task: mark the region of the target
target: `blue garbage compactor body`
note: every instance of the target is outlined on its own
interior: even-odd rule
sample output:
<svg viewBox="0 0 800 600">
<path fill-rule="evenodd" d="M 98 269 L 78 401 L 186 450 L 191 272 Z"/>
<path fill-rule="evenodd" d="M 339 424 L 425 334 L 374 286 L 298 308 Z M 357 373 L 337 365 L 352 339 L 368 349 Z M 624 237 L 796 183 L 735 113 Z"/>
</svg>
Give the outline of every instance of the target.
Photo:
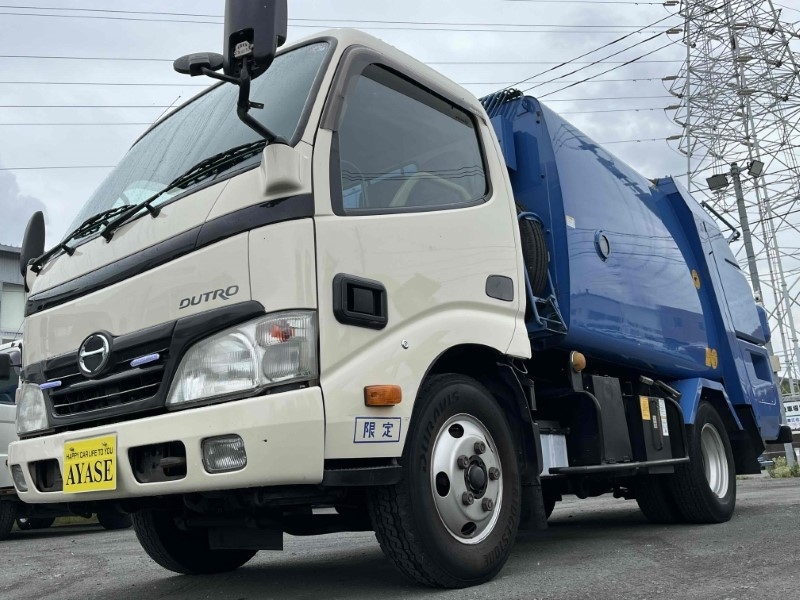
<svg viewBox="0 0 800 600">
<path fill-rule="evenodd" d="M 522 210 L 537 215 L 543 223 L 548 245 L 551 287 L 567 332 L 551 336 L 550 345 L 580 351 L 587 355 L 665 381 L 682 392 L 681 402 L 686 423 L 692 423 L 701 396 L 711 390 L 722 396 L 735 429 L 743 428 L 742 417 L 751 414 L 763 440 L 775 439 L 780 429 L 779 397 L 766 348 L 769 334 L 764 309 L 756 306 L 750 287 L 717 225 L 683 187 L 671 178 L 649 181 L 534 98 L 505 94 L 499 102 L 483 99 L 504 153 L 516 201 Z"/>
</svg>

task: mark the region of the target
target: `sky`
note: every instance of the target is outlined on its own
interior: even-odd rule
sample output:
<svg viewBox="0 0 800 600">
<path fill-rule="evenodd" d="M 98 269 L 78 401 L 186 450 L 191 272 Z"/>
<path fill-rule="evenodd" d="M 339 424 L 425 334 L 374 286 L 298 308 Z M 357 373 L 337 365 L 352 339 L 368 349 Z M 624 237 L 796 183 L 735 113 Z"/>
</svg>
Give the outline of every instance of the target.
<svg viewBox="0 0 800 600">
<path fill-rule="evenodd" d="M 36 210 L 45 210 L 48 246 L 60 240 L 82 204 L 142 132 L 171 106 L 179 105 L 211 83 L 209 79 L 180 76 L 172 70 L 171 60 L 196 50 L 221 52 L 224 0 L 117 0 L 113 3 L 90 0 L 6 0 L 0 7 L 0 244 L 20 245 L 28 217 Z M 682 25 L 676 9 L 657 2 L 562 0 L 456 0 L 387 2 L 372 0 L 338 0 L 334 3 L 289 0 L 289 40 L 296 40 L 331 26 L 356 26 L 426 62 L 479 96 L 527 79 L 537 82 L 530 92 L 649 178 L 685 172 L 685 159 L 664 139 L 681 131 L 663 109 L 673 102 L 660 78 L 678 73 L 686 50 L 679 35 L 662 35 L 652 41 L 643 40 L 669 27 Z M 569 60 L 670 15 L 676 15 L 582 61 L 598 60 L 634 43 L 638 46 L 607 60 L 624 61 L 653 52 L 635 63 L 620 68 L 619 63 L 575 64 L 543 74 L 557 63 Z M 800 0 L 782 0 L 784 21 L 800 22 Z M 619 67 L 588 82 L 558 91 L 561 87 L 614 67 Z M 83 57 L 78 60 L 52 57 Z M 95 60 L 101 58 L 138 60 Z"/>
</svg>

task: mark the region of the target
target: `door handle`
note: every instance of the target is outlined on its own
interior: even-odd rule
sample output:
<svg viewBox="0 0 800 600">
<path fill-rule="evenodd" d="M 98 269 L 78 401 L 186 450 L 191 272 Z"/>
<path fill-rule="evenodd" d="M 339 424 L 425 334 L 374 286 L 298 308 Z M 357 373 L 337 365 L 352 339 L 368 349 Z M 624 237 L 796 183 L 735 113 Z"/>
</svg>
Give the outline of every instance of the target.
<svg viewBox="0 0 800 600">
<path fill-rule="evenodd" d="M 380 282 L 345 274 L 337 274 L 333 281 L 333 308 L 335 317 L 340 323 L 350 325 L 374 329 L 383 329 L 388 322 L 388 307 L 386 287 Z"/>
</svg>

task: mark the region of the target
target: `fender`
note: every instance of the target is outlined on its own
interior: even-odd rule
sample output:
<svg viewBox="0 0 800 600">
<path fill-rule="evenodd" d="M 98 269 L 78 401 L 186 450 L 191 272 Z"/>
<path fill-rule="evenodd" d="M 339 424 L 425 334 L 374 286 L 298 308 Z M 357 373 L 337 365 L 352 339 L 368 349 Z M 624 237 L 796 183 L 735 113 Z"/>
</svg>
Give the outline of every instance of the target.
<svg viewBox="0 0 800 600">
<path fill-rule="evenodd" d="M 730 417 L 735 424 L 737 430 L 740 431 L 744 429 L 740 421 L 722 384 L 714 381 L 702 378 L 693 378 L 682 380 L 672 381 L 670 385 L 680 391 L 682 395 L 680 402 L 681 408 L 683 412 L 685 424 L 689 425 L 694 423 L 697 410 L 703 393 L 706 389 L 715 391 L 720 393 Z"/>
</svg>

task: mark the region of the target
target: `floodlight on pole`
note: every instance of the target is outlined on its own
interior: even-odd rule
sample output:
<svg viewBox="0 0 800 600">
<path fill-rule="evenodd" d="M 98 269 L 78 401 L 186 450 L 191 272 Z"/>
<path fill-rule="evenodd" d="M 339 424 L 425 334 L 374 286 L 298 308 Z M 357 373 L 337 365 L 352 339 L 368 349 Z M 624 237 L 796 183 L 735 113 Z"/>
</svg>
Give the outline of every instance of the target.
<svg viewBox="0 0 800 600">
<path fill-rule="evenodd" d="M 764 162 L 757 160 L 752 160 L 748 166 L 748 172 L 751 176 L 756 178 L 760 176 L 763 172 L 764 166 Z"/>
<path fill-rule="evenodd" d="M 726 174 L 716 174 L 706 179 L 708 186 L 711 191 L 716 191 L 721 190 L 729 186 L 729 182 Z"/>
</svg>

